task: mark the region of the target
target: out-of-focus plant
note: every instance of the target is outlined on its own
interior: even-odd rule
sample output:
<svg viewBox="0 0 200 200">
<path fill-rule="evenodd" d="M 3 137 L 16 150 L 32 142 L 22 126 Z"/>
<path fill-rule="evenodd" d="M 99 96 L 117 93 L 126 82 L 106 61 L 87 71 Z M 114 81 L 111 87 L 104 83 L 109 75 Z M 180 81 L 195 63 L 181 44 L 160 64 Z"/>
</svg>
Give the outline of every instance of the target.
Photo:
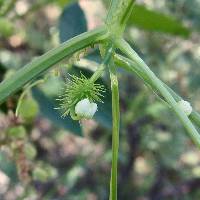
<svg viewBox="0 0 200 200">
<path fill-rule="evenodd" d="M 27 86 L 28 90 L 35 85 L 35 81 L 40 75 L 65 58 L 71 57 L 75 59 L 89 47 L 98 44 L 101 53 L 102 61 L 100 65 L 90 78 L 87 78 L 83 75 L 80 77 L 72 75 L 64 87 L 63 92 L 58 99 L 60 108 L 63 112 L 63 116 L 70 115 L 73 120 L 79 120 L 92 118 L 97 110 L 98 106 L 97 102 L 102 102 L 105 90 L 102 84 L 96 83 L 107 69 L 110 74 L 110 78 L 112 94 L 112 164 L 110 184 L 110 200 L 117 200 L 117 179 L 118 159 L 119 137 L 120 122 L 118 78 L 117 70 L 118 66 L 140 77 L 148 87 L 152 90 L 166 103 L 169 108 L 173 110 L 187 131 L 187 132 L 195 144 L 200 148 L 200 136 L 195 127 L 200 125 L 200 115 L 192 109 L 189 103 L 185 101 L 157 77 L 139 56 L 125 40 L 123 34 L 127 23 L 130 23 L 129 18 L 134 19 L 134 13 L 132 16 L 132 11 L 134 11 L 134 0 L 112 0 L 110 6 L 105 22 L 103 26 L 94 30 L 83 33 L 65 42 L 56 48 L 51 50 L 45 54 L 35 59 L 0 84 L 0 104 L 14 93 L 18 91 L 24 86 L 32 81 L 34 82 Z M 35 157 L 36 151 L 33 145 L 26 142 L 26 130 L 17 122 L 15 126 L 9 129 L 4 141 L 16 139 L 18 143 L 12 144 L 12 148 L 15 149 L 18 164 L 23 171 L 21 171 L 22 177 L 28 180 L 28 172 L 30 165 L 21 166 L 24 162 L 26 156 L 30 160 Z M 17 113 L 27 120 L 31 120 L 33 116 L 37 113 L 38 108 L 35 102 L 24 99 L 25 93 L 24 92 L 18 102 Z M 56 176 L 56 171 L 49 166 L 46 166 L 42 163 L 38 163 L 33 172 L 33 178 L 44 182 L 49 177 Z M 151 12 L 141 7 L 135 6 L 136 13 L 145 12 L 147 17 L 145 21 L 141 22 L 137 17 L 134 23 L 140 26 L 141 23 L 145 23 L 145 29 L 151 29 L 147 22 L 148 16 L 152 16 Z M 1 23 L 7 23 L 7 28 L 0 31 L 4 37 L 13 33 L 12 25 L 2 19 Z M 181 32 L 185 37 L 189 34 L 186 29 L 179 27 Z M 162 22 L 157 29 L 162 30 Z M 154 15 L 153 18 L 160 17 L 160 15 Z M 170 25 L 171 19 L 166 19 Z M 173 27 L 167 30 L 173 32 Z M 28 109 L 31 109 L 31 114 L 29 115 Z M 10 8 L 6 8 L 4 14 Z M 25 156 L 21 153 L 25 152 Z"/>
</svg>

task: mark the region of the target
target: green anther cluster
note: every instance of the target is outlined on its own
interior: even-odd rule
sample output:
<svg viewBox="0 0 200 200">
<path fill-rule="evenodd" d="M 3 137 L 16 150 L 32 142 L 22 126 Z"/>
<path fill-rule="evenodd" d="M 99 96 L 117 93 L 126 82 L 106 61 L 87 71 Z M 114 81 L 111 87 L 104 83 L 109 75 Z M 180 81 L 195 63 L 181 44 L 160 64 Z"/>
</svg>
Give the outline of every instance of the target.
<svg viewBox="0 0 200 200">
<path fill-rule="evenodd" d="M 70 113 L 71 117 L 72 117 L 72 119 L 75 114 L 75 107 L 77 103 L 81 100 L 86 98 L 90 100 L 92 102 L 103 102 L 101 98 L 103 97 L 102 93 L 106 91 L 104 86 L 100 84 L 96 83 L 93 82 L 82 74 L 80 75 L 82 76 L 78 77 L 74 75 L 71 75 L 71 79 L 68 79 L 68 80 L 63 89 L 62 93 L 59 98 L 58 101 L 60 101 L 58 110 L 59 109 L 62 110 L 62 117 L 64 117 Z"/>
</svg>

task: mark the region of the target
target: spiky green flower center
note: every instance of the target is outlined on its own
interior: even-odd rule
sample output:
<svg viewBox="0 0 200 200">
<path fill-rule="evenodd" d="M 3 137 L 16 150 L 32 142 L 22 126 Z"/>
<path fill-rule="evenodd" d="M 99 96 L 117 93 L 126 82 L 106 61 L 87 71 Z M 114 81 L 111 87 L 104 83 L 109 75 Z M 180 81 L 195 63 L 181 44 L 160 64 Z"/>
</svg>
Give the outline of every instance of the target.
<svg viewBox="0 0 200 200">
<path fill-rule="evenodd" d="M 74 116 L 75 114 L 74 110 L 76 105 L 80 100 L 88 98 L 87 99 L 91 102 L 103 102 L 101 98 L 103 97 L 102 93 L 105 92 L 105 88 L 104 86 L 93 82 L 89 79 L 87 79 L 82 73 L 80 77 L 74 76 L 76 75 L 71 75 L 64 87 L 62 93 L 59 98 L 58 100 L 60 101 L 59 105 L 59 109 L 61 109 L 63 113 L 62 116 L 64 117 L 70 113 L 70 114 Z"/>
</svg>

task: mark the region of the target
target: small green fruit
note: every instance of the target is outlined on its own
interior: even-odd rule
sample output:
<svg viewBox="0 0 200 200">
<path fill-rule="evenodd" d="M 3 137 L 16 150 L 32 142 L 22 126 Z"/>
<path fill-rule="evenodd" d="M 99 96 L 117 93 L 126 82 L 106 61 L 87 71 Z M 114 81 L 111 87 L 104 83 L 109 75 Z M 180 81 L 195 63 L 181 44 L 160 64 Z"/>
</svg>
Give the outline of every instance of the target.
<svg viewBox="0 0 200 200">
<path fill-rule="evenodd" d="M 28 99 L 23 99 L 19 109 L 19 116 L 21 117 L 28 122 L 30 122 L 35 118 L 39 111 L 39 108 L 37 103 L 34 99 L 30 99 L 30 98 Z"/>
</svg>

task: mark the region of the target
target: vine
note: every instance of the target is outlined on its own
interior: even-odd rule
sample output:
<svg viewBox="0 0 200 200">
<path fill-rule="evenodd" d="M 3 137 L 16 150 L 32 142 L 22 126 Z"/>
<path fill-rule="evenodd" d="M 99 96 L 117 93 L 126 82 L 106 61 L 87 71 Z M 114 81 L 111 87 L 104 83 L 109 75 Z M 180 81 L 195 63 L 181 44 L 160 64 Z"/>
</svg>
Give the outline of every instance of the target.
<svg viewBox="0 0 200 200">
<path fill-rule="evenodd" d="M 200 148 L 200 136 L 193 123 L 197 126 L 200 126 L 200 115 L 194 111 L 188 102 L 186 102 L 158 78 L 138 55 L 123 38 L 123 33 L 128 19 L 134 9 L 134 0 L 112 0 L 105 23 L 105 25 L 92 31 L 87 32 L 75 37 L 64 43 L 40 57 L 34 60 L 16 73 L 14 76 L 4 81 L 0 85 L 0 103 L 4 102 L 7 98 L 32 80 L 37 78 L 41 74 L 65 58 L 71 57 L 68 62 L 70 65 L 80 59 L 81 55 L 87 53 L 87 49 L 92 45 L 99 44 L 102 57 L 102 62 L 99 67 L 89 79 L 82 75 L 79 77 L 71 75 L 71 79 L 67 82 L 62 94 L 58 99 L 63 116 L 70 114 L 73 120 L 89 119 L 93 117 L 98 107 L 97 103 L 103 101 L 103 92 L 105 92 L 104 86 L 95 83 L 103 74 L 107 70 L 109 71 L 110 75 L 112 95 L 112 116 L 113 120 L 112 141 L 112 164 L 110 186 L 110 200 L 117 200 L 117 175 L 120 120 L 119 97 L 117 67 L 119 66 L 140 77 L 145 83 L 151 87 L 154 92 L 161 96 L 162 100 L 164 100 L 175 113 L 187 131 L 187 132 L 195 144 Z M 120 55 L 115 52 L 118 48 L 125 56 Z M 20 106 L 22 97 L 23 98 L 25 94 L 23 92 L 18 105 Z M 31 87 L 35 85 L 34 83 Z"/>
</svg>

